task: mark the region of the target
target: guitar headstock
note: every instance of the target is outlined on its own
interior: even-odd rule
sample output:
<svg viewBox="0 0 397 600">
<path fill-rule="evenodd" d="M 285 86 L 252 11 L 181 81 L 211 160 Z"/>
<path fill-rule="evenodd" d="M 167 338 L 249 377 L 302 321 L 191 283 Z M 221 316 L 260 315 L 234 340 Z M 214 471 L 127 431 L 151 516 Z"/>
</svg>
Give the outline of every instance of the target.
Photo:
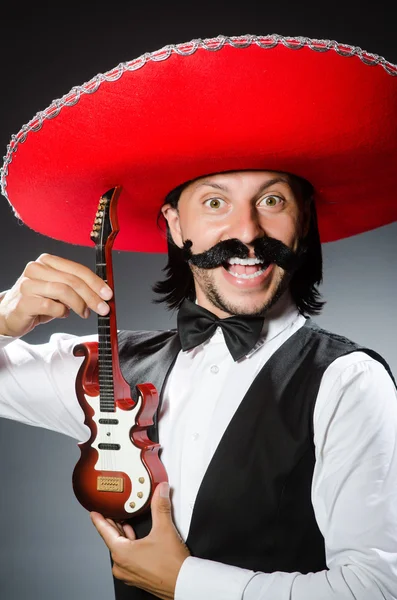
<svg viewBox="0 0 397 600">
<path fill-rule="evenodd" d="M 96 246 L 105 246 L 111 235 L 112 239 L 117 235 L 119 230 L 118 225 L 116 208 L 119 195 L 121 190 L 121 186 L 117 186 L 109 190 L 101 196 L 98 206 L 90 236 Z"/>
</svg>

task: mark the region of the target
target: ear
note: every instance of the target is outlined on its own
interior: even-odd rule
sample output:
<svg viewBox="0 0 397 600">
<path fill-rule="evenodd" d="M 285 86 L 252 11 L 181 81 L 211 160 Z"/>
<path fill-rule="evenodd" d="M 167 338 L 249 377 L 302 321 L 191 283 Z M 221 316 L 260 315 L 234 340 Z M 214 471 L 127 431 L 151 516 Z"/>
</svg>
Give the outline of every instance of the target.
<svg viewBox="0 0 397 600">
<path fill-rule="evenodd" d="M 170 204 L 164 204 L 161 209 L 163 216 L 166 220 L 173 240 L 176 245 L 181 248 L 183 247 L 183 238 L 180 225 L 180 220 L 179 213 L 177 208 L 173 208 Z"/>
</svg>

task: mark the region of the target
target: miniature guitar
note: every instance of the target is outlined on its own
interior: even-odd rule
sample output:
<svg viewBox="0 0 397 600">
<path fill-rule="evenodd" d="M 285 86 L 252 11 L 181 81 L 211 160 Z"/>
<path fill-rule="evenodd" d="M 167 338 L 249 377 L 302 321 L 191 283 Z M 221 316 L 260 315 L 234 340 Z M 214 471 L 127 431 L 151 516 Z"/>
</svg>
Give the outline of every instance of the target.
<svg viewBox="0 0 397 600">
<path fill-rule="evenodd" d="M 130 386 L 121 373 L 118 350 L 115 297 L 108 302 L 111 311 L 105 316 L 98 315 L 98 341 L 79 344 L 74 349 L 74 356 L 85 356 L 76 379 L 76 391 L 78 400 L 85 414 L 85 423 L 92 433 L 88 441 L 79 444 L 81 456 L 73 471 L 73 488 L 77 499 L 87 510 L 100 512 L 106 517 L 119 520 L 130 518 L 147 509 L 157 484 L 167 480 L 167 473 L 158 456 L 160 445 L 149 439 L 146 429 L 153 424 L 153 417 L 158 407 L 159 397 L 156 389 L 151 383 L 143 383 L 136 386 L 136 400 L 132 399 Z M 96 273 L 114 290 L 112 257 L 111 256 L 114 240 L 119 230 L 116 209 L 121 187 L 115 187 L 101 197 L 91 234 L 96 250 Z"/>
</svg>

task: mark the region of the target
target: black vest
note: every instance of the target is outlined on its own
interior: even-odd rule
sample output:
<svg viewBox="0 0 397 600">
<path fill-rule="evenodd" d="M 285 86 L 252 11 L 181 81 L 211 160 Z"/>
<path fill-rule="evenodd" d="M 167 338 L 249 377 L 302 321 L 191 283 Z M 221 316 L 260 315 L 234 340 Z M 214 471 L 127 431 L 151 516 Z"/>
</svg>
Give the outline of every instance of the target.
<svg viewBox="0 0 397 600">
<path fill-rule="evenodd" d="M 255 378 L 228 426 L 207 469 L 196 499 L 186 543 L 192 555 L 256 571 L 271 572 L 278 571 L 308 573 L 326 569 L 324 539 L 318 528 L 311 501 L 311 487 L 315 458 L 313 439 L 313 411 L 323 373 L 336 358 L 358 350 L 364 351 L 384 365 L 392 377 L 388 364 L 375 352 L 359 346 L 347 339 L 321 329 L 309 320 L 274 353 Z M 161 332 L 122 332 L 118 335 L 122 373 L 130 385 L 135 399 L 135 384 L 149 382 L 161 391 L 180 348 L 179 335 L 174 330 Z M 148 600 L 156 597 L 137 588 L 130 587 L 115 579 L 116 600 Z M 139 539 L 149 533 L 151 526 L 150 512 L 131 521 Z M 156 421 L 149 434 L 153 440 L 158 441 Z"/>
</svg>

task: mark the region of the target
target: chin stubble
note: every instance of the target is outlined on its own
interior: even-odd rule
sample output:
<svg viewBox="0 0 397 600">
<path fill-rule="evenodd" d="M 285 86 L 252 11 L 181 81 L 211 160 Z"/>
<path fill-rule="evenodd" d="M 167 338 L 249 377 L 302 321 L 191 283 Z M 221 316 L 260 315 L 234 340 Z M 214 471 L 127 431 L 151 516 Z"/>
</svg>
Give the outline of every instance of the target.
<svg viewBox="0 0 397 600">
<path fill-rule="evenodd" d="M 198 281 L 205 296 L 213 306 L 229 314 L 236 315 L 265 316 L 287 289 L 291 275 L 285 272 L 279 273 L 277 279 L 277 283 L 275 291 L 269 299 L 258 307 L 250 310 L 230 302 L 221 294 L 213 280 L 212 274 L 213 272 L 206 269 L 202 269 L 193 265 L 190 265 L 194 278 Z"/>
</svg>

